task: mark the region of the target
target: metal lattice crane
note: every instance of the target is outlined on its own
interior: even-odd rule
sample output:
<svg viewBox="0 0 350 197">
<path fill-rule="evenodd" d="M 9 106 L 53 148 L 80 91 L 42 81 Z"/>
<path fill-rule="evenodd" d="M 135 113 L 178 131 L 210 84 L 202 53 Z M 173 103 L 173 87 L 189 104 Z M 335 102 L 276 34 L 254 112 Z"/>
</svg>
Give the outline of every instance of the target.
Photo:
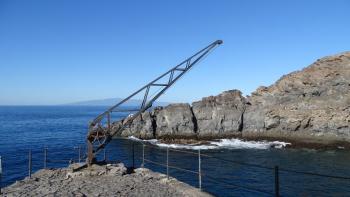
<svg viewBox="0 0 350 197">
<path fill-rule="evenodd" d="M 154 102 L 168 89 L 179 79 L 196 64 L 213 50 L 217 46 L 223 43 L 222 40 L 217 40 L 190 57 L 149 83 L 126 98 L 99 115 L 92 121 L 89 124 L 89 129 L 87 137 L 88 153 L 88 165 L 92 164 L 95 160 L 96 154 L 101 150 L 111 141 L 112 137 L 116 135 L 132 123 L 134 119 L 151 107 Z M 144 93 L 142 103 L 139 108 L 133 109 L 127 109 L 121 108 L 121 105 L 124 104 L 133 99 L 140 93 Z M 111 114 L 114 112 L 137 112 L 131 115 L 127 115 L 123 120 L 119 120 L 120 124 L 117 128 L 112 127 L 111 118 Z M 150 96 L 149 94 L 151 87 L 160 87 L 159 91 L 154 95 Z"/>
</svg>

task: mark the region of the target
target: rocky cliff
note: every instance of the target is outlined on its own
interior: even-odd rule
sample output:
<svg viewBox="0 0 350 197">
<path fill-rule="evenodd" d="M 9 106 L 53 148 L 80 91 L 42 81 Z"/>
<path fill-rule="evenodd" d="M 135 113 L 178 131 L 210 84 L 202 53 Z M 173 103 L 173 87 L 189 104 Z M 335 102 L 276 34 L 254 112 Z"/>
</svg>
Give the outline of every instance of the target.
<svg viewBox="0 0 350 197">
<path fill-rule="evenodd" d="M 200 101 L 190 104 L 173 104 L 166 107 L 159 107 L 150 112 L 146 112 L 140 117 L 134 121 L 130 128 L 123 130 L 122 136 L 134 136 L 146 139 L 153 138 L 181 138 L 214 139 L 233 136 L 263 138 L 278 138 L 294 140 L 329 141 L 343 141 L 350 142 L 350 52 L 322 58 L 300 71 L 293 72 L 280 78 L 276 83 L 268 87 L 259 87 L 251 96 L 243 97 L 239 90 L 229 90 L 218 95 L 204 98 Z"/>
</svg>

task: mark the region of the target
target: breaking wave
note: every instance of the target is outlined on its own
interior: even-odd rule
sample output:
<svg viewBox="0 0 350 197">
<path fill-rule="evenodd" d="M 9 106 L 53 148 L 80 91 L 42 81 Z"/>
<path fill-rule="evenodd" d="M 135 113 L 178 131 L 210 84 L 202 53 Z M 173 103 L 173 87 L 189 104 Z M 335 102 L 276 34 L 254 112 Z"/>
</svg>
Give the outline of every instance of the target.
<svg viewBox="0 0 350 197">
<path fill-rule="evenodd" d="M 223 139 L 212 141 L 208 141 L 208 144 L 203 145 L 185 144 L 167 144 L 159 142 L 157 139 L 146 140 L 142 140 L 133 136 L 127 138 L 138 141 L 142 141 L 150 143 L 156 145 L 160 147 L 166 147 L 178 149 L 204 150 L 209 149 L 219 149 L 223 148 L 230 149 L 262 149 L 279 148 L 284 148 L 288 145 L 291 145 L 291 143 L 284 142 L 278 141 L 247 141 L 239 139 L 234 138 L 230 139 Z"/>
</svg>

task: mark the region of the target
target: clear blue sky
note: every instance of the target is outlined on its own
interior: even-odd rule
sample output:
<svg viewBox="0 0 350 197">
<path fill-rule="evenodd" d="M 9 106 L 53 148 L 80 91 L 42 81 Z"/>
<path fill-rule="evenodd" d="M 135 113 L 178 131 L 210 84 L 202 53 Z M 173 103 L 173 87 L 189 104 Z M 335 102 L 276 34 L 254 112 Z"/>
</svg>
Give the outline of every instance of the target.
<svg viewBox="0 0 350 197">
<path fill-rule="evenodd" d="M 33 1 L 0 0 L 0 105 L 58 104 L 84 100 L 120 97 L 124 97 L 161 73 L 216 39 L 224 39 L 224 44 L 218 48 L 199 65 L 189 73 L 162 97 L 162 101 L 189 102 L 230 89 L 240 89 L 245 94 L 249 94 L 261 85 L 270 85 L 282 75 L 307 66 L 320 57 L 344 51 L 350 50 L 350 1 L 342 0 L 327 0 L 253 1 L 244 0 L 238 1 L 190 1 L 186 0 L 168 1 L 163 0 L 155 1 L 78 1 L 68 0 L 46 1 Z"/>
</svg>

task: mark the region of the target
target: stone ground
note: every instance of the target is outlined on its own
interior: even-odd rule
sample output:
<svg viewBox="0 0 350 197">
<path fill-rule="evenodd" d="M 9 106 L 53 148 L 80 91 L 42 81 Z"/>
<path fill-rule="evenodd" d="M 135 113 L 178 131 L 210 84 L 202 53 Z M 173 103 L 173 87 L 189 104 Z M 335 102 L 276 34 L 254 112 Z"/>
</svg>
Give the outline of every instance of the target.
<svg viewBox="0 0 350 197">
<path fill-rule="evenodd" d="M 194 197 L 201 196 L 206 197 L 211 195 L 201 191 L 189 185 L 172 178 L 167 179 L 166 175 L 154 172 L 145 168 L 138 168 L 132 173 L 127 173 L 127 169 L 121 164 L 93 165 L 92 167 L 83 169 L 74 173 L 72 169 L 77 167 L 77 164 L 69 166 L 68 168 L 54 169 L 44 169 L 39 171 L 32 175 L 32 178 L 26 178 L 11 185 L 3 189 L 2 196 L 70 196 L 74 197 L 93 196 L 176 196 L 183 196 Z"/>
</svg>

